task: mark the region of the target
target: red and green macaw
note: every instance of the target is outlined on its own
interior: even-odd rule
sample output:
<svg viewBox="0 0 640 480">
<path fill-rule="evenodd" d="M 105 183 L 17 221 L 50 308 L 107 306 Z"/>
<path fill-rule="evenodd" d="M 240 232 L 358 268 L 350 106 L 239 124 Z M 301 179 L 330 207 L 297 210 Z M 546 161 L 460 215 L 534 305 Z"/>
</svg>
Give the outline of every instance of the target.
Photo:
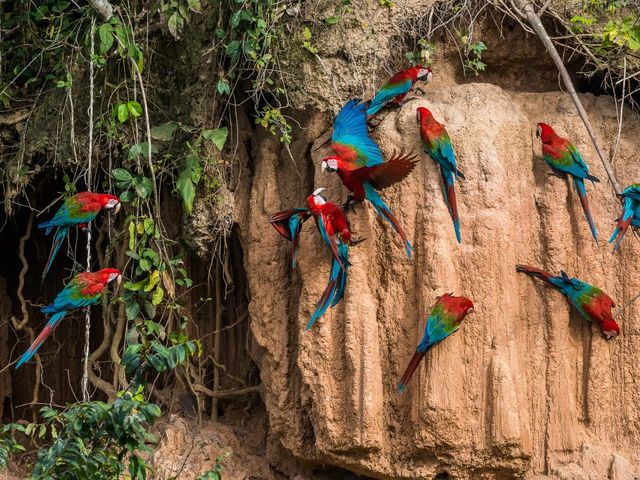
<svg viewBox="0 0 640 480">
<path fill-rule="evenodd" d="M 613 318 L 611 310 L 615 305 L 612 299 L 608 295 L 598 288 L 575 278 L 569 278 L 565 272 L 561 271 L 559 276 L 554 276 L 549 273 L 534 267 L 523 265 L 516 265 L 516 271 L 538 278 L 557 289 L 565 296 L 581 315 L 584 318 L 599 325 L 600 329 L 607 339 L 614 337 L 620 334 L 620 327 Z"/>
<path fill-rule="evenodd" d="M 380 88 L 371 101 L 367 109 L 367 116 L 371 117 L 381 110 L 384 106 L 391 102 L 401 105 L 405 97 L 418 80 L 430 80 L 432 76 L 432 71 L 430 67 L 424 67 L 421 65 L 417 65 L 394 75 Z"/>
<path fill-rule="evenodd" d="M 400 392 L 404 391 L 411 378 L 424 356 L 438 343 L 457 331 L 467 314 L 472 313 L 474 308 L 472 301 L 464 297 L 457 297 L 447 293 L 436 299 L 437 301 L 432 309 L 427 321 L 423 337 L 414 354 L 404 372 L 397 387 Z"/>
<path fill-rule="evenodd" d="M 379 147 L 369 135 L 366 120 L 366 104 L 361 104 L 359 99 L 353 99 L 346 104 L 335 119 L 331 141 L 331 147 L 337 155 L 325 157 L 321 164 L 322 171 L 337 172 L 343 183 L 354 194 L 348 197 L 345 207 L 352 207 L 355 202 L 369 201 L 380 216 L 391 224 L 402 240 L 409 258 L 412 258 L 413 248 L 402 228 L 389 207 L 376 191 L 386 188 L 402 180 L 412 171 L 416 164 L 415 155 L 406 155 L 400 154 L 385 162 Z"/>
<path fill-rule="evenodd" d="M 307 199 L 308 208 L 295 208 L 273 214 L 270 218 L 271 223 L 282 236 L 292 241 L 292 251 L 293 269 L 297 264 L 297 254 L 299 235 L 302 225 L 309 217 L 313 216 L 322 238 L 331 251 L 333 256 L 329 282 L 305 329 L 310 329 L 317 319 L 321 317 L 330 306 L 334 307 L 342 299 L 346 285 L 348 269 L 350 265 L 348 259 L 348 247 L 360 243 L 363 239 L 354 239 L 343 211 L 336 205 L 328 201 L 321 193 L 325 188 L 318 188 Z"/>
<path fill-rule="evenodd" d="M 460 223 L 457 207 L 455 188 L 455 181 L 456 177 L 465 180 L 465 176 L 457 168 L 455 155 L 450 138 L 443 124 L 439 123 L 428 109 L 420 106 L 417 110 L 417 120 L 419 125 L 422 145 L 426 153 L 439 164 L 443 186 L 443 196 L 453 222 L 457 241 L 461 244 Z"/>
<path fill-rule="evenodd" d="M 15 368 L 18 368 L 32 358 L 45 340 L 55 329 L 62 319 L 69 311 L 89 306 L 98 302 L 105 287 L 114 280 L 121 281 L 121 275 L 119 270 L 112 268 L 108 268 L 93 272 L 85 272 L 77 274 L 56 297 L 51 304 L 40 309 L 43 313 L 52 314 L 47 324 L 25 353 L 19 359 Z"/>
<path fill-rule="evenodd" d="M 103 209 L 107 210 L 112 209 L 117 213 L 122 203 L 118 197 L 113 195 L 88 192 L 81 192 L 66 199 L 62 205 L 51 220 L 39 224 L 37 228 L 46 229 L 45 234 L 50 234 L 53 229 L 57 228 L 48 260 L 42 275 L 43 280 L 49 270 L 55 257 L 68 233 L 69 228 L 75 226 L 83 228 L 96 217 L 99 212 Z"/>
<path fill-rule="evenodd" d="M 618 238 L 614 246 L 614 252 L 618 249 L 623 238 L 629 226 L 636 226 L 640 225 L 640 183 L 636 183 L 628 187 L 622 192 L 621 197 L 623 204 L 623 210 L 622 214 L 617 220 L 617 225 L 608 242 L 611 243 Z"/>
<path fill-rule="evenodd" d="M 571 175 L 585 215 L 594 238 L 597 243 L 597 233 L 595 223 L 591 214 L 586 194 L 586 189 L 584 184 L 584 180 L 590 180 L 594 182 L 600 181 L 597 177 L 590 175 L 588 167 L 584 160 L 574 145 L 568 140 L 557 135 L 551 127 L 544 123 L 538 123 L 536 133 L 543 143 L 543 156 L 545 161 L 552 169 L 555 174 L 560 176 Z"/>
</svg>

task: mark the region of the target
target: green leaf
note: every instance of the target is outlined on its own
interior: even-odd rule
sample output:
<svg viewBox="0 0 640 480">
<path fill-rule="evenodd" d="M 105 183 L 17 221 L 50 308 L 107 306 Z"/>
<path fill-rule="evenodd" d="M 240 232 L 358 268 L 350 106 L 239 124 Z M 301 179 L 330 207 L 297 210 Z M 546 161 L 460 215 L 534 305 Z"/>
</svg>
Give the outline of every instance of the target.
<svg viewBox="0 0 640 480">
<path fill-rule="evenodd" d="M 192 181 L 191 177 L 191 173 L 188 169 L 184 169 L 181 173 L 176 183 L 176 187 L 180 196 L 182 200 L 185 213 L 191 214 L 193 208 L 193 204 L 195 199 L 195 187 Z"/>
<path fill-rule="evenodd" d="M 163 141 L 168 141 L 172 140 L 176 130 L 179 125 L 178 122 L 170 121 L 158 126 L 151 128 L 151 137 L 156 140 Z"/>
<path fill-rule="evenodd" d="M 215 146 L 221 151 L 225 145 L 228 135 L 228 131 L 227 127 L 224 127 L 213 130 L 203 130 L 202 137 L 214 143 Z"/>
<path fill-rule="evenodd" d="M 140 311 L 140 305 L 134 300 L 132 300 L 127 303 L 125 310 L 126 316 L 129 321 L 133 321 L 138 315 Z"/>
<path fill-rule="evenodd" d="M 156 270 L 149 276 L 147 285 L 144 289 L 145 292 L 149 292 L 157 285 L 158 285 L 160 278 L 159 272 L 160 271 Z"/>
<path fill-rule="evenodd" d="M 151 303 L 155 306 L 159 305 L 162 301 L 164 296 L 164 291 L 160 285 L 158 285 L 156 289 L 154 291 L 152 295 Z"/>
<path fill-rule="evenodd" d="M 133 177 L 130 172 L 124 169 L 120 168 L 115 168 L 117 169 L 113 169 L 111 173 L 114 179 L 120 182 L 131 182 L 133 178 Z"/>
<path fill-rule="evenodd" d="M 131 220 L 128 227 L 129 233 L 129 250 L 134 250 L 135 248 L 136 235 L 135 228 L 135 223 Z"/>
<path fill-rule="evenodd" d="M 216 86 L 217 92 L 221 95 L 225 94 L 229 95 L 231 91 L 229 83 L 224 79 L 220 78 L 217 83 L 217 88 Z"/>
<path fill-rule="evenodd" d="M 234 40 L 228 44 L 225 48 L 225 54 L 233 61 L 237 60 L 239 56 L 239 50 L 241 45 L 239 40 Z"/>
<path fill-rule="evenodd" d="M 178 11 L 174 11 L 174 12 L 170 17 L 168 21 L 168 28 L 173 37 L 177 39 L 179 38 L 184 25 L 184 20 L 182 16 Z"/>
<path fill-rule="evenodd" d="M 142 114 L 142 108 L 138 101 L 132 100 L 126 103 L 128 110 L 132 117 L 140 117 Z"/>
<path fill-rule="evenodd" d="M 202 13 L 202 7 L 200 1 L 201 0 L 189 0 L 187 1 L 189 9 L 197 13 Z"/>
<path fill-rule="evenodd" d="M 324 22 L 328 25 L 335 25 L 339 22 L 341 18 L 338 16 L 332 16 L 324 19 Z"/>
<path fill-rule="evenodd" d="M 111 48 L 114 42 L 113 29 L 112 25 L 108 23 L 104 23 L 98 27 L 98 34 L 100 41 L 99 45 L 99 49 L 100 53 L 104 54 L 108 52 Z"/>
<path fill-rule="evenodd" d="M 149 302 L 144 302 L 144 306 L 145 314 L 146 312 L 148 318 L 153 319 L 156 315 L 156 306 Z M 151 323 L 155 323 L 153 322 L 148 322 Z"/>
<path fill-rule="evenodd" d="M 119 121 L 121 124 L 125 122 L 129 117 L 129 110 L 127 106 L 127 104 L 122 103 L 117 106 L 117 117 Z"/>
</svg>

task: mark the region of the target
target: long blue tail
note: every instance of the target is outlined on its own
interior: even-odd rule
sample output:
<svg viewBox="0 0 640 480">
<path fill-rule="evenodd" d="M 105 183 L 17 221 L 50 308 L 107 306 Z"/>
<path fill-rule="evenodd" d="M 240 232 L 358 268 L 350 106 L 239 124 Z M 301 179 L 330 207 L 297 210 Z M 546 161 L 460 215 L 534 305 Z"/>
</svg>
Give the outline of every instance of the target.
<svg viewBox="0 0 640 480">
<path fill-rule="evenodd" d="M 67 235 L 68 231 L 68 227 L 64 226 L 59 226 L 54 236 L 53 241 L 52 247 L 44 270 L 42 274 L 42 279 L 44 279 L 50 269 L 53 262 L 63 242 Z M 47 227 L 48 231 L 52 227 Z"/>
<path fill-rule="evenodd" d="M 618 219 L 616 227 L 607 243 L 612 243 L 618 237 L 613 249 L 614 253 L 618 249 L 623 238 L 628 228 L 631 224 L 633 220 L 635 210 L 634 205 L 634 199 L 626 197 L 624 203 L 624 207 L 622 216 Z"/>
<path fill-rule="evenodd" d="M 306 330 L 310 329 L 318 318 L 322 316 L 330 306 L 333 307 L 342 299 L 346 287 L 348 263 L 348 245 L 340 243 L 338 247 L 341 260 L 345 266 L 345 269 L 342 268 L 338 259 L 332 256 L 332 266 L 328 283 L 321 297 L 311 318 L 306 326 Z"/>
<path fill-rule="evenodd" d="M 21 357 L 15 367 L 17 369 L 23 364 L 27 362 L 34 356 L 45 340 L 57 326 L 62 319 L 66 315 L 66 311 L 54 313 L 39 335 Z"/>
<path fill-rule="evenodd" d="M 586 194 L 586 190 L 583 179 L 578 177 L 573 177 L 575 188 L 580 200 L 584 214 L 587 220 L 592 234 L 597 243 L 597 233 L 595 223 L 592 216 Z"/>
<path fill-rule="evenodd" d="M 373 186 L 367 182 L 364 182 L 365 198 L 371 203 L 378 214 L 392 225 L 395 231 L 400 235 L 406 250 L 409 260 L 412 260 L 413 248 L 406 236 L 400 224 L 394 216 L 390 209 L 375 190 Z"/>
</svg>

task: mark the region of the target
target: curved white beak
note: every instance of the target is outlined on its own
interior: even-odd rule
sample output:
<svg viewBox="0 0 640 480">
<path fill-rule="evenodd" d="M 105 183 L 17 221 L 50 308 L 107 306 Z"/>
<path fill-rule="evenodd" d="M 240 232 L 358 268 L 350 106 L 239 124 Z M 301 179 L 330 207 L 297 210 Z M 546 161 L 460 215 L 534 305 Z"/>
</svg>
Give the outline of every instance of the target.
<svg viewBox="0 0 640 480">
<path fill-rule="evenodd" d="M 321 164 L 321 172 L 323 173 L 327 170 L 328 166 L 328 165 L 326 161 L 322 161 Z"/>
<path fill-rule="evenodd" d="M 119 203 L 121 202 L 117 203 L 115 207 L 114 212 L 115 213 L 117 214 L 119 211 L 121 207 L 121 203 Z"/>
<path fill-rule="evenodd" d="M 314 195 L 318 195 L 327 189 L 323 187 L 320 187 L 314 191 L 313 194 Z"/>
</svg>

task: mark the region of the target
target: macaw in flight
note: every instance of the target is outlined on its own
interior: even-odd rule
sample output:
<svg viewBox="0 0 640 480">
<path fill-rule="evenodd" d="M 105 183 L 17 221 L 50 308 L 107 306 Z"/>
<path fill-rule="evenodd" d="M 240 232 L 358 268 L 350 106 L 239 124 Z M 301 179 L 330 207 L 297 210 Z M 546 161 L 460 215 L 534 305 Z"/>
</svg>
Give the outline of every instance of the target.
<svg viewBox="0 0 640 480">
<path fill-rule="evenodd" d="M 473 312 L 474 308 L 472 301 L 464 297 L 457 297 L 448 293 L 436 298 L 437 302 L 432 309 L 426 323 L 425 330 L 423 337 L 400 380 L 397 387 L 399 392 L 403 392 L 421 361 L 424 357 L 435 345 L 454 333 L 459 329 L 462 322 L 467 315 Z"/>
<path fill-rule="evenodd" d="M 608 295 L 598 288 L 575 278 L 569 278 L 565 272 L 561 271 L 559 276 L 554 276 L 549 273 L 534 267 L 523 265 L 516 265 L 516 271 L 538 278 L 560 291 L 586 320 L 598 324 L 602 332 L 608 340 L 620 334 L 620 327 L 613 318 L 611 310 L 615 305 L 612 299 Z"/>
<path fill-rule="evenodd" d="M 617 220 L 617 225 L 608 242 L 611 243 L 617 239 L 613 249 L 614 253 L 618 249 L 623 238 L 629 226 L 640 226 L 640 183 L 637 183 L 630 186 L 625 189 L 620 196 L 623 203 L 623 211 L 621 215 Z"/>
<path fill-rule="evenodd" d="M 81 228 L 85 228 L 87 224 L 93 220 L 102 209 L 108 210 L 113 209 L 116 214 L 121 206 L 121 202 L 119 198 L 113 195 L 88 192 L 80 192 L 66 199 L 54 216 L 51 220 L 39 224 L 37 228 L 46 229 L 45 234 L 50 234 L 55 227 L 57 229 L 54 238 L 50 254 L 45 268 L 42 275 L 43 280 L 50 269 L 56 255 L 68 233 L 69 228 L 76 226 Z"/>
<path fill-rule="evenodd" d="M 443 196 L 454 225 L 454 229 L 457 241 L 461 244 L 460 223 L 457 207 L 455 188 L 455 177 L 465 180 L 465 176 L 457 168 L 455 155 L 450 138 L 443 124 L 439 123 L 428 109 L 420 106 L 417 110 L 417 120 L 420 130 L 421 141 L 424 151 L 439 164 L 442 180 Z"/>
<path fill-rule="evenodd" d="M 575 146 L 567 139 L 558 136 L 550 126 L 544 123 L 538 123 L 536 133 L 537 137 L 541 138 L 543 145 L 543 157 L 545 161 L 552 169 L 555 175 L 563 177 L 569 174 L 573 179 L 574 185 L 593 236 L 597 243 L 597 232 L 594 220 L 591 213 L 586 193 L 586 188 L 583 180 L 590 180 L 594 182 L 601 181 L 596 177 L 589 174 L 589 170 L 587 165 Z"/>
<path fill-rule="evenodd" d="M 430 67 L 424 67 L 420 64 L 397 73 L 386 82 L 378 91 L 370 102 L 367 109 L 367 117 L 371 117 L 380 111 L 386 105 L 391 102 L 400 105 L 415 83 L 419 80 L 424 80 L 429 81 L 433 75 Z"/>
<path fill-rule="evenodd" d="M 335 119 L 331 141 L 331 147 L 336 154 L 323 159 L 321 165 L 322 171 L 337 172 L 343 183 L 353 194 L 348 197 L 344 208 L 352 207 L 356 202 L 369 201 L 379 216 L 388 221 L 401 238 L 409 259 L 412 259 L 413 249 L 402 228 L 389 207 L 376 191 L 386 188 L 404 179 L 414 168 L 417 162 L 414 155 L 405 155 L 401 153 L 387 161 L 383 160 L 382 152 L 374 140 L 369 136 L 366 120 L 366 104 L 360 103 L 360 99 L 353 99 L 346 104 Z"/>
<path fill-rule="evenodd" d="M 56 297 L 52 303 L 42 308 L 41 312 L 52 315 L 44 328 L 25 353 L 21 356 L 16 365 L 16 369 L 33 357 L 46 339 L 55 329 L 60 322 L 69 311 L 93 305 L 99 301 L 105 287 L 115 279 L 119 285 L 121 281 L 121 274 L 119 270 L 112 268 L 107 268 L 94 272 L 86 272 L 80 273 L 73 277 L 60 293 Z"/>
<path fill-rule="evenodd" d="M 359 243 L 364 240 L 353 238 L 348 222 L 342 210 L 336 205 L 330 202 L 320 194 L 326 189 L 318 188 L 307 199 L 307 208 L 299 208 L 286 210 L 272 215 L 270 219 L 271 223 L 282 236 L 292 241 L 292 253 L 293 269 L 297 264 L 297 253 L 301 226 L 307 219 L 313 216 L 322 239 L 332 252 L 332 265 L 328 284 L 307 325 L 306 330 L 310 329 L 317 319 L 321 317 L 330 306 L 334 307 L 342 299 L 346 285 L 348 269 L 350 265 L 348 258 L 348 247 Z"/>
</svg>

